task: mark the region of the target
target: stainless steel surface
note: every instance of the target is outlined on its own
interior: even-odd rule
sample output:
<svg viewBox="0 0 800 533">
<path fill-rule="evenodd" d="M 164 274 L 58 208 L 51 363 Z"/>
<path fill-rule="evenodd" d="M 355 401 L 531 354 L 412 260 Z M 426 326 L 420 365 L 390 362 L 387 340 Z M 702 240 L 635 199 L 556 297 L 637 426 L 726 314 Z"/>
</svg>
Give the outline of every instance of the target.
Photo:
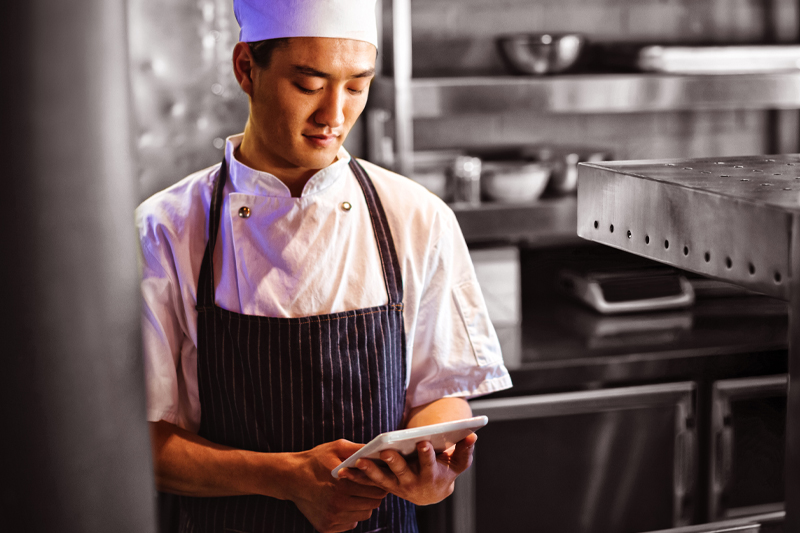
<svg viewBox="0 0 800 533">
<path fill-rule="evenodd" d="M 773 523 L 782 521 L 785 517 L 785 512 L 779 511 L 777 512 L 763 513 L 741 518 L 719 521 L 708 523 L 656 531 L 648 532 L 651 533 L 723 533 L 731 531 L 753 531 L 757 532 L 761 529 L 751 529 L 755 527 L 759 528 L 761 524 Z M 736 529 L 734 528 L 746 528 L 744 529 Z"/>
<path fill-rule="evenodd" d="M 524 34 L 508 35 L 499 37 L 497 42 L 502 56 L 512 70 L 518 73 L 540 75 L 544 74 L 561 73 L 571 68 L 578 60 L 586 42 L 584 36 L 577 34 L 547 34 Z"/>
<path fill-rule="evenodd" d="M 755 45 L 691 47 L 687 46 L 666 46 L 656 45 L 643 47 L 638 53 L 636 59 L 636 66 L 643 71 L 688 74 L 739 73 L 766 73 L 780 71 L 796 71 L 800 66 L 800 45 Z"/>
<path fill-rule="evenodd" d="M 733 429 L 731 402 L 745 398 L 786 395 L 789 377 L 782 375 L 751 378 L 724 380 L 714 383 L 712 391 L 711 438 L 711 452 L 710 471 L 709 517 L 715 520 L 731 514 L 736 514 L 736 510 L 729 507 L 722 510 L 722 499 L 729 483 L 733 469 Z"/>
<path fill-rule="evenodd" d="M 696 386 L 691 382 L 663 384 L 587 391 L 492 399 L 474 400 L 469 402 L 475 416 L 486 415 L 493 421 L 512 420 L 565 415 L 649 406 L 670 403 L 691 402 L 691 394 Z"/>
<path fill-rule="evenodd" d="M 133 164 L 126 31 L 126 2 L 119 0 L 32 0 L 4 3 L 0 26 L 3 97 L 0 101 L 2 128 L 3 193 L 0 197 L 0 225 L 4 234 L 0 265 L 0 329 L 2 364 L 0 379 L 0 416 L 4 427 L 0 441 L 0 531 L 87 533 L 112 532 L 155 532 L 154 493 L 139 336 L 137 245 L 133 222 L 136 193 Z"/>
<path fill-rule="evenodd" d="M 487 113 L 510 112 L 520 109 L 536 110 L 545 113 L 627 113 L 690 110 L 731 109 L 794 109 L 800 107 L 800 73 L 753 75 L 697 75 L 689 76 L 650 74 L 603 74 L 556 76 L 545 78 L 510 76 L 446 78 L 418 78 L 410 81 L 411 117 L 416 118 L 436 118 L 462 113 Z M 393 81 L 382 77 L 374 82 L 370 97 L 376 106 L 388 109 L 393 105 Z"/>
<path fill-rule="evenodd" d="M 696 452 L 696 436 L 694 426 L 690 421 L 695 418 L 693 396 L 696 385 L 691 382 L 498 399 L 475 400 L 470 402 L 474 413 L 489 416 L 491 425 L 511 421 L 522 430 L 521 424 L 526 420 L 565 417 L 561 421 L 568 422 L 575 415 L 609 413 L 593 421 L 599 424 L 598 443 L 592 439 L 593 449 L 588 460 L 591 469 L 589 485 L 581 490 L 580 509 L 570 509 L 571 514 L 583 516 L 581 523 L 588 521 L 580 531 L 600 531 L 595 523 L 599 493 L 619 503 L 612 494 L 628 494 L 639 456 L 641 443 L 630 444 L 628 436 L 620 435 L 621 442 L 614 438 L 623 426 L 623 419 L 614 414 L 624 411 L 644 416 L 647 408 L 671 408 L 668 416 L 674 427 L 665 429 L 671 438 L 665 439 L 673 458 L 673 471 L 665 476 L 671 485 L 674 505 L 667 513 L 667 523 L 684 524 L 688 519 L 685 503 L 691 496 L 694 488 Z M 476 474 L 477 469 L 475 465 L 457 480 L 453 503 L 454 529 L 455 533 L 474 533 L 481 522 L 476 515 L 484 501 L 476 501 L 478 488 Z M 503 511 L 517 517 L 514 531 L 551 530 L 536 521 L 535 513 L 515 506 Z M 619 468 L 627 471 L 617 486 L 605 486 L 603 472 L 610 467 L 614 450 L 627 452 Z M 519 485 L 527 485 L 531 491 L 545 483 L 552 492 L 565 489 L 553 480 L 541 481 L 525 478 L 506 481 Z M 616 505 L 614 512 L 602 511 L 602 523 L 615 522 L 610 516 L 624 509 L 624 505 Z M 578 461 L 578 457 L 554 454 L 552 460 Z M 526 448 L 523 442 L 509 443 L 508 448 Z M 520 468 L 536 460 L 548 460 L 538 456 L 520 464 Z M 496 443 L 489 453 L 496 455 L 500 452 Z M 492 442 L 484 438 L 484 448 Z M 476 455 L 476 465 L 482 459 Z M 629 450 L 623 441 L 631 445 Z"/>
<path fill-rule="evenodd" d="M 163 3 L 157 0 L 130 0 L 128 4 L 130 71 L 136 129 L 134 143 L 138 150 L 140 197 L 144 198 L 170 185 L 203 167 L 218 163 L 222 157 L 225 136 L 243 131 L 248 114 L 248 99 L 239 87 L 233 73 L 231 60 L 233 47 L 238 40 L 238 27 L 230 0 L 201 0 Z"/>
<path fill-rule="evenodd" d="M 790 474 L 800 471 L 800 386 L 800 310 L 800 197 L 797 190 L 798 155 L 782 155 L 684 161 L 637 161 L 586 165 L 579 176 L 578 231 L 580 236 L 660 261 L 729 281 L 790 302 L 789 376 L 790 382 L 787 403 L 786 445 L 786 531 L 800 531 L 800 476 Z"/>
<path fill-rule="evenodd" d="M 413 128 L 412 111 L 413 103 L 412 84 L 411 0 L 391 0 L 393 17 L 393 49 L 394 81 L 393 102 L 395 125 L 395 138 L 397 157 L 396 169 L 401 175 L 410 176 L 413 170 Z"/>
<path fill-rule="evenodd" d="M 471 244 L 486 242 L 521 242 L 531 244 L 570 244 L 580 243 L 580 239 L 576 236 L 576 210 L 577 200 L 574 196 L 544 199 L 526 204 L 505 204 L 486 202 L 475 208 L 452 206 L 466 241 Z"/>
<path fill-rule="evenodd" d="M 794 213 L 800 210 L 800 157 L 793 155 L 700 159 L 689 161 L 674 160 L 621 162 L 581 164 L 578 206 L 578 234 L 582 237 L 688 270 L 734 282 L 750 289 L 785 299 L 789 299 L 791 221 Z"/>
</svg>

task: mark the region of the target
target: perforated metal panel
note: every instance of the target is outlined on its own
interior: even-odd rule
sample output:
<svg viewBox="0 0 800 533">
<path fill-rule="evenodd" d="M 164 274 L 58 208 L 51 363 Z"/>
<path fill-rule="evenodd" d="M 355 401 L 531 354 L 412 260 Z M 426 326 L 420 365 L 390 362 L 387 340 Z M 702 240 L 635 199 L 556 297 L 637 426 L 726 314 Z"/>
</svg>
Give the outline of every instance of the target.
<svg viewBox="0 0 800 533">
<path fill-rule="evenodd" d="M 792 216 L 800 211 L 800 155 L 741 157 L 716 159 L 613 162 L 581 164 L 578 206 L 578 234 L 582 237 L 688 270 L 727 280 L 772 296 L 789 299 L 790 253 Z"/>
</svg>

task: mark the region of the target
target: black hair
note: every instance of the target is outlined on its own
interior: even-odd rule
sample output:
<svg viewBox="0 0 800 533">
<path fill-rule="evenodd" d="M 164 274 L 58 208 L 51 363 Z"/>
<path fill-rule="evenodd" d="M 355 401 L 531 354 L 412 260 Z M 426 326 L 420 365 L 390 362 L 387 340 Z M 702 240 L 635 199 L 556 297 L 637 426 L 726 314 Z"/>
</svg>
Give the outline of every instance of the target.
<svg viewBox="0 0 800 533">
<path fill-rule="evenodd" d="M 270 65 L 273 53 L 276 50 L 288 46 L 289 38 L 278 38 L 247 43 L 257 66 L 263 69 L 268 69 Z"/>
</svg>

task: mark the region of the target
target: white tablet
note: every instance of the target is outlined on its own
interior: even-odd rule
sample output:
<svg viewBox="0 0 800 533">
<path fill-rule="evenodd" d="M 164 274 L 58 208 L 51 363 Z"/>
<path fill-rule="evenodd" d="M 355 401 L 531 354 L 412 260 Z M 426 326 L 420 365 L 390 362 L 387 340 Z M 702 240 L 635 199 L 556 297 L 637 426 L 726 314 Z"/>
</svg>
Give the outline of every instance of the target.
<svg viewBox="0 0 800 533">
<path fill-rule="evenodd" d="M 381 451 L 389 449 L 398 451 L 402 455 L 407 456 L 416 452 L 416 443 L 423 441 L 430 441 L 437 454 L 454 445 L 487 424 L 488 419 L 485 415 L 471 418 L 401 430 L 392 431 L 380 434 L 362 448 L 339 465 L 331 472 L 334 478 L 338 478 L 339 469 L 354 467 L 356 462 L 360 458 L 379 459 Z"/>
</svg>

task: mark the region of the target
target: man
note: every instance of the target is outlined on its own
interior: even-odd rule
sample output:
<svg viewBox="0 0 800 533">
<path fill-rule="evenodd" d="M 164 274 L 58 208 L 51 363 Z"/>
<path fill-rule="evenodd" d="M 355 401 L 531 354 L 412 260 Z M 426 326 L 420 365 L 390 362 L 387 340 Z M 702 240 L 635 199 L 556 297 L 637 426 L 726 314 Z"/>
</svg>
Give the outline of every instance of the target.
<svg viewBox="0 0 800 533">
<path fill-rule="evenodd" d="M 467 399 L 511 386 L 458 225 L 447 206 L 412 181 L 365 162 L 353 161 L 341 145 L 365 105 L 374 70 L 377 44 L 373 0 L 234 0 L 242 36 L 233 53 L 233 71 L 251 106 L 245 133 L 228 139 L 223 163 L 196 173 L 144 202 L 137 211 L 143 258 L 143 329 L 148 401 L 156 476 L 160 490 L 181 494 L 181 531 L 416 531 L 414 505 L 436 503 L 451 493 L 455 478 L 470 465 L 475 434 L 465 439 L 451 452 L 436 455 L 428 442 L 418 445 L 418 459 L 407 461 L 395 452 L 383 452 L 387 468 L 365 459 L 334 480 L 329 471 L 380 432 L 470 417 Z"/>
</svg>

